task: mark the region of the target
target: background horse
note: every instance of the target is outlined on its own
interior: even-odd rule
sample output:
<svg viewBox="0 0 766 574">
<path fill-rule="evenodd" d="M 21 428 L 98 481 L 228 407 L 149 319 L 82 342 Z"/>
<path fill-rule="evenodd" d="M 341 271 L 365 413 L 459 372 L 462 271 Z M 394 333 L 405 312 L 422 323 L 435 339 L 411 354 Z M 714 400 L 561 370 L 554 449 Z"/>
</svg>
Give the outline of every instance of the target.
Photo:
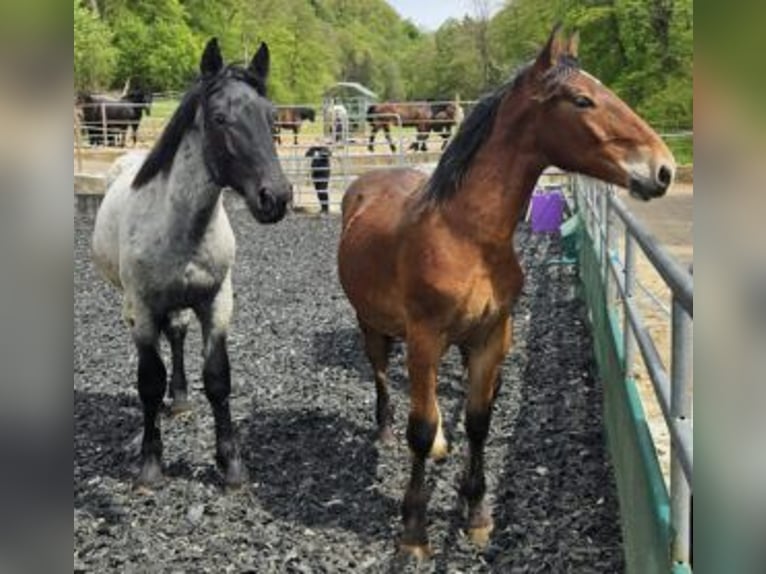
<svg viewBox="0 0 766 574">
<path fill-rule="evenodd" d="M 77 103 L 82 109 L 83 123 L 90 145 L 115 145 L 125 147 L 128 132 L 132 129 L 132 139 L 134 146 L 137 142 L 137 133 L 143 114 L 150 115 L 153 97 L 150 91 L 146 91 L 140 88 L 133 88 L 119 99 L 111 98 L 107 96 L 82 93 L 78 95 Z M 106 142 L 104 138 L 104 124 L 106 128 Z"/>
<path fill-rule="evenodd" d="M 349 138 L 349 116 L 347 108 L 343 105 L 339 103 L 333 103 L 324 107 L 323 119 L 325 124 L 325 135 L 329 136 L 333 142 L 337 143 L 346 142 Z"/>
<path fill-rule="evenodd" d="M 331 161 L 332 151 L 326 146 L 313 146 L 307 150 L 305 156 L 311 159 L 310 165 L 311 169 L 311 179 L 315 189 L 320 206 L 321 213 L 329 213 L 329 194 L 328 190 L 331 174 Z"/>
<path fill-rule="evenodd" d="M 306 120 L 314 122 L 316 114 L 314 109 L 309 107 L 294 106 L 292 107 L 281 107 L 277 109 L 277 116 L 274 128 L 274 133 L 277 143 L 281 146 L 281 129 L 287 129 L 293 132 L 294 136 L 294 145 L 298 145 L 298 135 L 301 128 L 302 122 Z"/>
<path fill-rule="evenodd" d="M 464 112 L 461 106 L 455 102 L 442 102 L 440 103 L 432 103 L 431 106 L 432 119 L 429 125 L 431 132 L 441 135 L 442 139 L 441 150 L 445 148 L 452 134 L 453 127 L 462 122 L 464 116 Z"/>
<path fill-rule="evenodd" d="M 190 309 L 197 316 L 202 328 L 204 347 L 203 384 L 214 415 L 216 435 L 216 459 L 228 486 L 241 485 L 246 476 L 231 420 L 229 405 L 230 372 L 226 341 L 233 303 L 231 276 L 235 247 L 234 236 L 222 203 L 221 189 L 228 186 L 243 197 L 255 219 L 266 224 L 282 220 L 292 193 L 278 160 L 271 133 L 273 106 L 264 95 L 269 63 L 269 50 L 263 43 L 248 67 L 224 66 L 217 41 L 213 39 L 207 44 L 200 63 L 201 77 L 185 95 L 157 143 L 138 169 L 123 169 L 110 186 L 97 213 L 93 237 L 93 256 L 97 267 L 106 278 L 123 291 L 123 313 L 138 352 L 138 389 L 143 408 L 144 422 L 138 487 L 151 487 L 161 479 L 162 442 L 157 418 L 166 388 L 166 371 L 157 348 L 161 332 L 171 344 L 173 370 L 170 392 L 174 412 L 188 408 L 183 349 Z"/>
<path fill-rule="evenodd" d="M 411 144 L 410 149 L 427 151 L 426 142 L 429 133 L 432 114 L 431 107 L 428 103 L 382 103 L 370 105 L 367 110 L 367 120 L 371 127 L 371 132 L 368 146 L 369 152 L 374 152 L 375 138 L 378 131 L 383 130 L 392 152 L 396 153 L 396 147 L 391 138 L 391 126 L 416 127 L 416 141 Z"/>
<path fill-rule="evenodd" d="M 565 41 L 556 28 L 535 61 L 477 105 L 446 150 L 430 179 L 413 169 L 379 170 L 362 175 L 349 188 L 342 201 L 343 227 L 338 256 L 340 282 L 356 312 L 374 374 L 377 394 L 376 415 L 381 440 L 390 440 L 392 419 L 385 372 L 393 338 L 404 338 L 407 348 L 406 362 L 410 381 L 410 407 L 406 437 L 413 456 L 411 474 L 402 505 L 403 529 L 402 548 L 416 556 L 429 555 L 426 514 L 428 495 L 425 488 L 426 457 L 442 458 L 447 452 L 437 400 L 437 370 L 443 354 L 453 343 L 461 349 L 468 374 L 465 426 L 470 448 L 458 494 L 467 512 L 467 535 L 480 546 L 486 543 L 494 523 L 485 500 L 484 445 L 489 430 L 492 404 L 498 388 L 501 364 L 511 345 L 511 309 L 521 290 L 524 276 L 513 248 L 513 233 L 542 169 L 551 164 L 629 188 L 632 195 L 646 200 L 663 195 L 671 184 L 676 166 L 672 155 L 660 137 L 619 98 L 578 66 L 576 36 Z"/>
</svg>

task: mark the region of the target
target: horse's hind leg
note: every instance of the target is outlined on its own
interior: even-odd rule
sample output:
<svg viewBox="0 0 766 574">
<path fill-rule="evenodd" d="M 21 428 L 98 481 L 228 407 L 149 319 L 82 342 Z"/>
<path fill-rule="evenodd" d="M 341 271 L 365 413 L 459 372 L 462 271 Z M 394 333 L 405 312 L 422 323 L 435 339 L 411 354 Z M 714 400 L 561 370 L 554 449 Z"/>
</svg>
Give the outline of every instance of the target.
<svg viewBox="0 0 766 574">
<path fill-rule="evenodd" d="M 484 446 L 489 430 L 492 407 L 499 388 L 500 366 L 510 347 L 511 341 L 511 326 L 510 319 L 506 317 L 494 328 L 485 341 L 469 350 L 468 366 L 469 372 L 469 385 L 465 424 L 469 445 L 469 455 L 460 487 L 460 496 L 467 508 L 467 532 L 470 539 L 479 546 L 486 545 L 493 527 L 490 509 L 485 500 L 486 487 L 484 465 Z"/>
<path fill-rule="evenodd" d="M 216 437 L 216 462 L 223 473 L 226 485 L 230 487 L 239 487 L 247 478 L 231 419 L 229 399 L 231 388 L 229 359 L 226 344 L 226 336 L 232 312 L 233 298 L 231 282 L 231 273 L 229 272 L 220 289 L 211 304 L 199 307 L 195 310 L 202 326 L 204 350 L 203 382 L 206 396 L 212 408 L 215 423 Z"/>
<path fill-rule="evenodd" d="M 389 145 L 392 153 L 396 153 L 396 147 L 394 143 L 393 142 L 391 135 L 390 127 L 387 123 L 383 126 L 385 137 Z"/>
<path fill-rule="evenodd" d="M 161 463 L 162 451 L 161 433 L 158 424 L 158 417 L 166 387 L 166 371 L 158 349 L 159 337 L 159 322 L 145 307 L 136 305 L 130 318 L 132 335 L 138 354 L 138 389 L 143 408 L 144 424 L 141 452 L 141 467 L 136 483 L 136 487 L 143 488 L 154 486 L 162 479 Z"/>
<path fill-rule="evenodd" d="M 163 326 L 162 330 L 170 344 L 172 361 L 172 371 L 168 395 L 171 401 L 170 412 L 174 415 L 188 411 L 191 407 L 188 397 L 187 382 L 184 361 L 184 344 L 190 319 L 188 309 L 171 313 Z"/>
<path fill-rule="evenodd" d="M 395 439 L 392 430 L 393 410 L 390 404 L 386 374 L 392 342 L 391 338 L 367 326 L 360 321 L 360 325 L 363 335 L 366 354 L 373 368 L 376 391 L 376 420 L 378 427 L 378 437 L 382 444 L 390 444 Z"/>
</svg>

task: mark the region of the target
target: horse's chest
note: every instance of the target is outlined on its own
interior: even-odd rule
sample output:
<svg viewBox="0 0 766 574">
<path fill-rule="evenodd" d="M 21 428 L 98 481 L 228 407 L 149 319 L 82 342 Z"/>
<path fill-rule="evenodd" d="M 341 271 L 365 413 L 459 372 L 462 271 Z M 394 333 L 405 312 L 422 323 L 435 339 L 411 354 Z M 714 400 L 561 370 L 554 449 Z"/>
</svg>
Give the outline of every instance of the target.
<svg viewBox="0 0 766 574">
<path fill-rule="evenodd" d="M 456 331 L 461 332 L 468 332 L 481 328 L 485 325 L 493 325 L 498 317 L 507 316 L 513 303 L 517 296 L 522 279 L 520 273 L 515 273 L 513 266 L 502 266 L 494 269 L 479 268 L 465 283 L 465 288 L 455 317 Z"/>
</svg>

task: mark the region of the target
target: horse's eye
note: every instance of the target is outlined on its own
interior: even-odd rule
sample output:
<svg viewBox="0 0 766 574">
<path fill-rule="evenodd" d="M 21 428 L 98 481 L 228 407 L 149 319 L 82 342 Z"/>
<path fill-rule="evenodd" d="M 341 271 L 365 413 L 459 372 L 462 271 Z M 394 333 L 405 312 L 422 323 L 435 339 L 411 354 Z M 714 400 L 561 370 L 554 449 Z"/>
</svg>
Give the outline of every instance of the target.
<svg viewBox="0 0 766 574">
<path fill-rule="evenodd" d="M 577 95 L 573 100 L 576 107 L 584 109 L 585 108 L 590 108 L 595 106 L 593 100 L 586 96 L 582 95 Z"/>
<path fill-rule="evenodd" d="M 226 115 L 222 113 L 218 112 L 220 113 L 215 113 L 213 117 L 215 123 L 219 125 L 225 125 L 227 121 Z"/>
</svg>

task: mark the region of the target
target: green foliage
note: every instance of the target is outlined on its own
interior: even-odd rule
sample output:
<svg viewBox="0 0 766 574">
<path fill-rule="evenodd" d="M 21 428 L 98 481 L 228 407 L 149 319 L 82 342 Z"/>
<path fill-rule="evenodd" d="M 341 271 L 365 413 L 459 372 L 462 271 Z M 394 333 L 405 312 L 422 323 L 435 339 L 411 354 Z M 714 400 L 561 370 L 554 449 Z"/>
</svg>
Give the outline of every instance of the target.
<svg viewBox="0 0 766 574">
<path fill-rule="evenodd" d="M 81 5 L 78 0 L 74 0 L 74 56 L 75 90 L 96 90 L 109 85 L 112 79 L 117 58 L 117 51 L 112 45 L 112 34 L 108 26 L 101 21 L 91 10 Z"/>
<path fill-rule="evenodd" d="M 425 32 L 403 19 L 383 0 L 75 0 L 75 69 L 77 86 L 121 86 L 128 77 L 156 89 L 182 89 L 196 73 L 201 48 L 210 36 L 217 36 L 227 59 L 243 61 L 252 56 L 261 41 L 268 41 L 272 54 L 271 96 L 278 103 L 318 103 L 325 89 L 336 81 L 357 81 L 373 89 L 383 100 L 476 98 L 508 77 L 514 69 L 531 59 L 548 36 L 553 23 L 561 20 L 567 28 L 580 30 L 582 40 L 580 58 L 584 67 L 603 81 L 661 130 L 691 127 L 692 118 L 692 0 L 507 0 L 506 5 L 490 19 L 470 18 L 446 21 L 436 32 Z M 99 18 L 90 10 L 97 3 Z"/>
<path fill-rule="evenodd" d="M 202 44 L 194 35 L 187 22 L 186 11 L 178 0 L 152 0 L 152 2 L 140 2 L 133 9 L 127 5 L 118 7 L 111 12 L 111 26 L 114 31 L 114 43 L 120 54 L 118 61 L 116 79 L 119 84 L 128 79 L 147 86 L 155 90 L 177 89 L 187 83 L 194 74 Z"/>
</svg>

